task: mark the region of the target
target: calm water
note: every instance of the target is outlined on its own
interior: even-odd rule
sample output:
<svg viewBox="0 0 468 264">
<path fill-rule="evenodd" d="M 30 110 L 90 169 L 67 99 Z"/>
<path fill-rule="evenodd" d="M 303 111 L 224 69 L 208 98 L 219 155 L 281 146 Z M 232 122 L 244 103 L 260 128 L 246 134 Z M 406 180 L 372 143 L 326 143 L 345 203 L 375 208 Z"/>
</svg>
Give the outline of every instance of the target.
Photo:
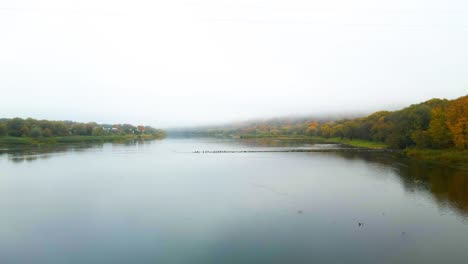
<svg viewBox="0 0 468 264">
<path fill-rule="evenodd" d="M 276 141 L 243 141 L 208 139 L 169 139 L 144 143 L 64 146 L 37 150 L 0 150 L 0 264 L 33 263 L 61 264 L 72 263 L 359 263 L 466 263 L 468 248 L 468 172 L 404 160 L 389 154 L 365 153 L 246 153 L 194 154 L 194 150 L 243 150 L 318 147 L 301 143 L 293 145 Z"/>
</svg>

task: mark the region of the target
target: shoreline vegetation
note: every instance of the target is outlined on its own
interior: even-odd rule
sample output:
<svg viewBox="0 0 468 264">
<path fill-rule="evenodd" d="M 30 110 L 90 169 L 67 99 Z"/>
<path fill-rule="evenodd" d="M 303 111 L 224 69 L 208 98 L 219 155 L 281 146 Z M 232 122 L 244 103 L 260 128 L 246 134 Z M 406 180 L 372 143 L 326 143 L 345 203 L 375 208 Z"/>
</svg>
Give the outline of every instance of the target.
<svg viewBox="0 0 468 264">
<path fill-rule="evenodd" d="M 468 150 L 446 149 L 447 150 L 433 149 L 428 149 L 408 148 L 403 151 L 404 155 L 410 158 L 429 162 L 441 164 L 460 169 L 468 170 Z"/>
<path fill-rule="evenodd" d="M 13 118 L 11 119 L 0 119 L 0 146 L 37 146 L 53 144 L 79 143 L 94 142 L 121 142 L 133 140 L 139 140 L 160 139 L 165 137 L 165 131 L 142 125 L 136 126 L 128 124 L 98 124 L 93 122 L 87 123 L 81 123 L 69 121 L 54 121 L 30 119 Z"/>
<path fill-rule="evenodd" d="M 362 148 L 375 151 L 390 152 L 397 152 L 409 158 L 428 162 L 441 164 L 461 169 L 468 170 L 468 150 L 452 149 L 433 149 L 412 147 L 404 149 L 393 149 L 384 143 L 367 140 L 353 139 L 329 138 L 314 136 L 275 136 L 261 135 L 259 136 L 251 134 L 239 136 L 242 139 L 265 139 L 291 141 L 312 141 L 317 143 L 340 144 L 358 148 Z"/>
<path fill-rule="evenodd" d="M 363 117 L 343 118 L 337 118 L 318 116 L 295 118 L 276 118 L 236 123 L 215 127 L 202 127 L 197 129 L 173 131 L 180 135 L 208 136 L 242 138 L 274 138 L 280 140 L 313 140 L 326 143 L 338 143 L 356 147 L 375 149 L 394 149 L 398 150 L 407 157 L 466 168 L 468 167 L 468 96 L 467 95 L 451 100 L 435 98 L 418 104 L 414 104 L 400 110 L 392 111 L 379 111 Z"/>
<path fill-rule="evenodd" d="M 341 139 L 337 137 L 332 138 L 328 138 L 316 136 L 269 136 L 243 135 L 239 137 L 242 139 L 256 139 L 263 138 L 280 140 L 303 141 L 313 141 L 319 143 L 334 143 L 346 145 L 354 147 L 362 148 L 375 149 L 389 149 L 389 146 L 384 143 L 365 140 L 353 139 L 355 140 L 345 139 Z"/>
<path fill-rule="evenodd" d="M 12 137 L 10 136 L 0 137 L 0 146 L 36 146 L 50 144 L 84 143 L 113 142 L 123 142 L 133 140 L 140 140 L 161 139 L 165 136 L 141 135 L 108 135 L 106 136 L 72 136 L 39 138 L 25 137 Z"/>
</svg>

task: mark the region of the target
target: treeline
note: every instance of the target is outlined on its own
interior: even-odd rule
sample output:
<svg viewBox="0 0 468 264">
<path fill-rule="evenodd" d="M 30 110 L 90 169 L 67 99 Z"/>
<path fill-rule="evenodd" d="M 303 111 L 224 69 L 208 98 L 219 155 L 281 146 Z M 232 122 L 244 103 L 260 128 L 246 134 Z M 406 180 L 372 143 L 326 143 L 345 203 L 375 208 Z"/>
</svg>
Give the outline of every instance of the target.
<svg viewBox="0 0 468 264">
<path fill-rule="evenodd" d="M 351 139 L 359 139 L 386 143 L 389 147 L 402 149 L 414 146 L 424 148 L 444 149 L 449 148 L 468 149 L 468 96 L 464 96 L 454 100 L 434 99 L 418 104 L 413 105 L 398 111 L 379 111 L 365 117 L 331 121 L 311 120 L 299 122 L 259 122 L 241 128 L 224 130 L 223 133 L 231 135 L 263 137 L 297 135 L 318 136 L 328 138 L 334 137 Z"/>
<path fill-rule="evenodd" d="M 165 131 L 148 126 L 135 126 L 128 124 L 98 124 L 94 122 L 86 123 L 81 123 L 69 121 L 60 121 L 38 120 L 30 118 L 26 119 L 16 118 L 10 119 L 0 119 L 0 136 L 23 137 L 41 138 L 42 137 L 55 137 L 78 136 L 94 136 L 117 135 L 142 135 L 163 136 Z"/>
</svg>

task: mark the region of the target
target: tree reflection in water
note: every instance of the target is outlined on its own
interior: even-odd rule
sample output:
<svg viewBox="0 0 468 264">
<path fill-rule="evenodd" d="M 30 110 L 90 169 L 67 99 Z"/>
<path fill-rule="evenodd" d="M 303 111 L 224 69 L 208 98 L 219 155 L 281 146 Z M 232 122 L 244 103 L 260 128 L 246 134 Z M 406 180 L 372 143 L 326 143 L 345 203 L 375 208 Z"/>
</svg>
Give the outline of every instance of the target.
<svg viewBox="0 0 468 264">
<path fill-rule="evenodd" d="M 78 152 L 82 152 L 101 149 L 106 143 L 73 143 L 75 144 L 55 144 L 38 146 L 18 147 L 0 147 L 0 159 L 6 157 L 10 161 L 17 163 L 30 162 L 43 159 L 47 159 L 61 154 L 62 153 Z M 140 144 L 144 144 L 146 140 L 140 139 L 136 139 L 118 143 L 107 143 L 108 144 L 115 144 L 129 146 Z"/>
<path fill-rule="evenodd" d="M 468 171 L 449 167 L 437 164 L 409 159 L 397 154 L 385 153 L 361 153 L 343 152 L 334 154 L 346 159 L 356 159 L 365 160 L 368 162 L 376 163 L 393 169 L 400 178 L 404 188 L 408 192 L 417 192 L 417 191 L 430 193 L 438 205 L 442 208 L 448 206 L 453 208 L 464 217 L 468 217 Z"/>
<path fill-rule="evenodd" d="M 440 207 L 444 208 L 448 206 L 454 209 L 464 217 L 468 217 L 468 171 L 432 163 L 414 160 L 406 158 L 399 154 L 391 153 L 337 152 L 333 154 L 342 158 L 350 160 L 364 160 L 368 162 L 381 165 L 393 169 L 400 178 L 404 188 L 407 192 L 411 193 L 419 191 L 429 193 Z M 304 146 L 316 143 L 313 140 L 304 142 L 305 141 L 261 139 L 244 140 L 242 144 L 249 146 L 273 147 L 296 146 Z"/>
</svg>

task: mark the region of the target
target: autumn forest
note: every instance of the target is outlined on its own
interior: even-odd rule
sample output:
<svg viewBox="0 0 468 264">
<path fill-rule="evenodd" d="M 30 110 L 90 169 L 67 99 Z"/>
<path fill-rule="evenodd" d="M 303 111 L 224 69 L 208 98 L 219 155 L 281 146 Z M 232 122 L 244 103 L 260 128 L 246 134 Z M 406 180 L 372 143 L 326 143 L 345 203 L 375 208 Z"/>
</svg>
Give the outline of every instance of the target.
<svg viewBox="0 0 468 264">
<path fill-rule="evenodd" d="M 257 138 L 287 136 L 305 136 L 354 140 L 356 139 L 384 143 L 388 148 L 401 149 L 412 147 L 435 149 L 449 149 L 453 148 L 463 150 L 468 148 L 468 96 L 464 96 L 454 100 L 440 99 L 433 99 L 395 111 L 379 111 L 364 117 L 335 120 L 329 120 L 321 118 L 287 119 L 275 119 L 251 122 L 242 124 L 201 130 L 195 133 L 203 134 L 239 136 L 245 138 L 253 137 Z"/>
</svg>

